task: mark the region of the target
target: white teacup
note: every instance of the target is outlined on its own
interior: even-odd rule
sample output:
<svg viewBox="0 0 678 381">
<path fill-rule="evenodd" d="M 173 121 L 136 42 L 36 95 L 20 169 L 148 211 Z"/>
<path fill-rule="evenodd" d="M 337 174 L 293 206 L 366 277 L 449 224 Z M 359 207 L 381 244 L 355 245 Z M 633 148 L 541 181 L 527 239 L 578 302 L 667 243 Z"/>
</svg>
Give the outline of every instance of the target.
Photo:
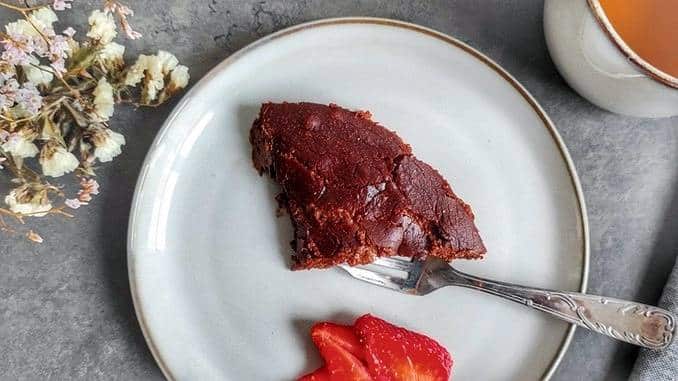
<svg viewBox="0 0 678 381">
<path fill-rule="evenodd" d="M 678 115 L 678 79 L 658 70 L 634 53 L 614 30 L 605 15 L 598 0 L 546 0 L 544 10 L 544 26 L 546 41 L 552 58 L 561 74 L 566 80 L 580 95 L 602 108 L 621 114 L 644 117 L 664 117 Z"/>
</svg>

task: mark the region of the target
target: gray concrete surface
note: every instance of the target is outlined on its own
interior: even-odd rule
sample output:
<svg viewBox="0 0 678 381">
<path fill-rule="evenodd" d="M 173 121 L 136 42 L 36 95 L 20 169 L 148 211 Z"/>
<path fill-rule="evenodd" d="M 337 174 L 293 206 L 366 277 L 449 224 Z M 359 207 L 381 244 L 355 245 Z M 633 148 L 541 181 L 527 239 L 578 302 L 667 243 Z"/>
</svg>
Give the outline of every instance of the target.
<svg viewBox="0 0 678 381">
<path fill-rule="evenodd" d="M 581 179 L 588 204 L 592 247 L 590 291 L 655 303 L 678 250 L 678 118 L 655 120 L 630 118 L 611 114 L 586 103 L 562 81 L 548 55 L 542 32 L 542 0 L 460 0 L 456 1 L 328 0 L 286 1 L 170 0 L 127 0 L 136 13 L 133 22 L 146 38 L 130 43 L 132 51 L 170 50 L 191 68 L 193 81 L 237 49 L 266 34 L 300 22 L 335 16 L 368 15 L 412 21 L 453 35 L 484 52 L 512 73 L 540 102 L 556 124 L 572 154 Z M 135 181 L 147 148 L 173 104 L 158 109 L 137 111 L 118 109 L 113 123 L 123 130 L 129 141 L 123 154 L 99 173 L 103 192 L 89 208 L 78 211 L 78 219 L 41 221 L 37 224 L 47 242 L 36 246 L 20 238 L 0 236 L 0 380 L 94 380 L 98 379 L 147 380 L 163 378 L 145 345 L 133 312 L 126 269 L 125 248 L 127 220 Z M 634 348 L 579 330 L 554 380 L 625 380 L 637 352 Z M 85 20 L 85 14 L 100 2 L 79 0 L 74 11 L 61 14 L 66 25 Z M 0 22 L 15 16 L 0 9 Z"/>
</svg>

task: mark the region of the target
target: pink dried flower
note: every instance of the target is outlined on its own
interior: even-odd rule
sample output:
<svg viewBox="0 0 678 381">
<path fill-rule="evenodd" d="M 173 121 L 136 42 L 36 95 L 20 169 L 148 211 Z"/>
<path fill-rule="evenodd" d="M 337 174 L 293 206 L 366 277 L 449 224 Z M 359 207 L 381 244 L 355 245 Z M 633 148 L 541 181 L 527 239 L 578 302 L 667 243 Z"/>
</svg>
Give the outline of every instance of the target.
<svg viewBox="0 0 678 381">
<path fill-rule="evenodd" d="M 105 12 L 115 14 L 118 18 L 121 27 L 125 33 L 127 37 L 133 40 L 142 37 L 142 34 L 134 30 L 129 23 L 127 19 L 128 16 L 133 16 L 134 14 L 133 10 L 121 3 L 115 0 L 107 0 L 104 9 Z"/>
<path fill-rule="evenodd" d="M 68 39 L 61 35 L 57 35 L 52 38 L 50 45 L 50 55 L 53 57 L 63 58 L 67 58 L 68 54 L 71 49 L 68 43 Z"/>
<path fill-rule="evenodd" d="M 2 40 L 5 50 L 2 58 L 9 63 L 15 65 L 19 64 L 23 65 L 27 64 L 33 53 L 44 56 L 48 53 L 49 47 L 43 36 L 50 37 L 55 35 L 52 25 L 57 19 L 53 11 L 47 8 L 41 8 L 30 13 L 25 20 L 19 20 L 5 25 L 6 37 Z"/>
<path fill-rule="evenodd" d="M 126 34 L 127 37 L 133 40 L 141 38 L 143 35 L 139 32 L 133 30 L 128 23 L 123 23 L 122 26 L 123 30 Z"/>
<path fill-rule="evenodd" d="M 97 181 L 93 179 L 82 178 L 80 182 L 81 189 L 78 193 L 78 200 L 82 203 L 88 202 L 92 200 L 92 195 L 99 195 L 99 185 Z"/>
<path fill-rule="evenodd" d="M 82 202 L 78 199 L 66 199 L 64 202 L 64 204 L 68 207 L 72 209 L 78 209 L 80 206 L 85 205 L 87 204 Z"/>
<path fill-rule="evenodd" d="M 144 106 L 155 106 L 162 103 L 177 90 L 186 86 L 188 79 L 187 68 L 178 64 L 176 57 L 163 51 L 152 57 L 140 55 L 134 67 L 126 67 L 123 58 L 125 47 L 112 41 L 120 33 L 125 33 L 131 40 L 142 36 L 129 25 L 135 12 L 117 0 L 104 0 L 104 9 L 95 10 L 88 17 L 89 28 L 78 32 L 87 35 L 84 41 L 75 41 L 76 30 L 71 27 L 58 27 L 58 11 L 73 8 L 73 0 L 21 1 L 27 8 L 18 9 L 24 17 L 5 25 L 0 36 L 0 122 L 0 170 L 14 187 L 0 201 L 7 212 L 17 217 L 19 223 L 23 223 L 22 217 L 41 217 L 53 214 L 69 215 L 67 210 L 80 208 L 91 202 L 100 192 L 94 173 L 94 163 L 109 161 L 120 154 L 125 141 L 124 136 L 111 130 L 104 120 L 109 118 L 115 103 L 137 103 Z M 79 189 L 65 197 L 59 185 L 48 182 L 46 176 L 57 177 L 77 169 L 83 175 L 92 178 L 79 178 Z M 33 230 L 20 233 L 33 242 L 43 242 L 43 238 Z M 122 86 L 134 86 L 143 80 L 143 93 L 123 91 Z M 12 229 L 0 220 L 0 231 Z"/>
<path fill-rule="evenodd" d="M 68 54 L 71 50 L 70 46 L 69 46 L 67 37 L 60 35 L 55 35 L 51 40 L 49 47 L 49 57 L 51 62 L 51 66 L 56 72 L 58 74 L 64 73 L 66 71 L 65 66 L 65 60 L 68 56 Z"/>
<path fill-rule="evenodd" d="M 54 0 L 53 3 L 52 8 L 55 10 L 61 11 L 66 9 L 70 9 L 71 8 L 71 4 L 69 3 L 73 1 L 74 0 Z"/>
<path fill-rule="evenodd" d="M 4 50 L 0 58 L 8 63 L 12 65 L 26 65 L 30 63 L 31 55 L 30 55 L 33 51 L 32 44 L 20 42 L 13 39 L 4 39 L 2 42 Z"/>
<path fill-rule="evenodd" d="M 94 195 L 98 195 L 99 193 L 99 185 L 97 181 L 93 179 L 83 179 L 81 182 L 81 187 L 89 193 Z"/>
<path fill-rule="evenodd" d="M 0 87 L 0 108 L 5 109 L 13 106 L 15 100 L 16 94 L 20 86 L 14 77 L 9 79 L 5 81 Z"/>
<path fill-rule="evenodd" d="M 108 0 L 106 0 L 106 1 L 103 8 L 104 12 L 110 13 L 114 13 L 117 8 L 118 5 L 116 1 Z"/>
<path fill-rule="evenodd" d="M 134 14 L 133 10 L 121 3 L 115 0 L 107 0 L 104 6 L 104 12 L 116 13 L 123 16 L 127 16 L 128 15 L 133 16 Z"/>
<path fill-rule="evenodd" d="M 49 46 L 45 40 L 41 38 L 34 38 L 32 43 L 33 45 L 34 53 L 42 57 L 45 57 L 49 55 Z"/>
<path fill-rule="evenodd" d="M 61 73 L 62 74 L 66 72 L 65 65 L 65 61 L 62 57 L 50 63 L 50 65 L 54 70 L 57 73 L 58 77 L 61 77 Z"/>
<path fill-rule="evenodd" d="M 85 192 L 81 190 L 81 191 L 78 192 L 78 199 L 83 202 L 88 202 L 92 200 L 92 198 L 90 194 Z"/>
<path fill-rule="evenodd" d="M 15 97 L 15 101 L 17 105 L 18 105 L 28 113 L 32 115 L 36 114 L 42 106 L 42 97 L 39 92 L 35 86 L 32 82 L 25 82 L 22 87 L 16 91 Z"/>
</svg>

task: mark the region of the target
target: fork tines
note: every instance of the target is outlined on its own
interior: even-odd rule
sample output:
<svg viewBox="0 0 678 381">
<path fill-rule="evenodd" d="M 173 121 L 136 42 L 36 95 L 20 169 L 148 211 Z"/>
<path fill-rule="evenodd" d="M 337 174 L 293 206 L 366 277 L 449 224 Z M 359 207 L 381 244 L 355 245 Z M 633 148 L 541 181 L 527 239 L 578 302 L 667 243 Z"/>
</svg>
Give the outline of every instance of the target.
<svg viewBox="0 0 678 381">
<path fill-rule="evenodd" d="M 383 257 L 377 259 L 371 264 L 363 266 L 351 267 L 347 265 L 341 265 L 342 268 L 355 278 L 373 284 L 383 287 L 407 293 L 411 293 L 415 289 L 418 278 L 421 271 L 421 263 L 417 261 L 414 262 L 409 259 L 402 259 L 398 257 Z"/>
</svg>

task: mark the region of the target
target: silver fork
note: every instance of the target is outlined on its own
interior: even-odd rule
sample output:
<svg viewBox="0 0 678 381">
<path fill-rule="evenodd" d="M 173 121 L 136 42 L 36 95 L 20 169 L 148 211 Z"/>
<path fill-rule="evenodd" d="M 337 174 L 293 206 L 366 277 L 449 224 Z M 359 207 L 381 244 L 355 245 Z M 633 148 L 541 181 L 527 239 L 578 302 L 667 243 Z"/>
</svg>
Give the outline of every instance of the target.
<svg viewBox="0 0 678 381">
<path fill-rule="evenodd" d="M 662 349 L 671 344 L 676 328 L 676 318 L 672 313 L 663 309 L 643 304 L 617 299 L 571 292 L 539 289 L 485 279 L 460 272 L 444 261 L 430 256 L 426 261 L 412 261 L 394 257 L 377 259 L 372 265 L 358 267 L 340 266 L 355 278 L 366 282 L 411 295 L 426 295 L 437 289 L 448 286 L 460 286 L 478 290 L 514 301 L 544 312 L 566 321 L 616 339 L 651 349 Z"/>
</svg>

